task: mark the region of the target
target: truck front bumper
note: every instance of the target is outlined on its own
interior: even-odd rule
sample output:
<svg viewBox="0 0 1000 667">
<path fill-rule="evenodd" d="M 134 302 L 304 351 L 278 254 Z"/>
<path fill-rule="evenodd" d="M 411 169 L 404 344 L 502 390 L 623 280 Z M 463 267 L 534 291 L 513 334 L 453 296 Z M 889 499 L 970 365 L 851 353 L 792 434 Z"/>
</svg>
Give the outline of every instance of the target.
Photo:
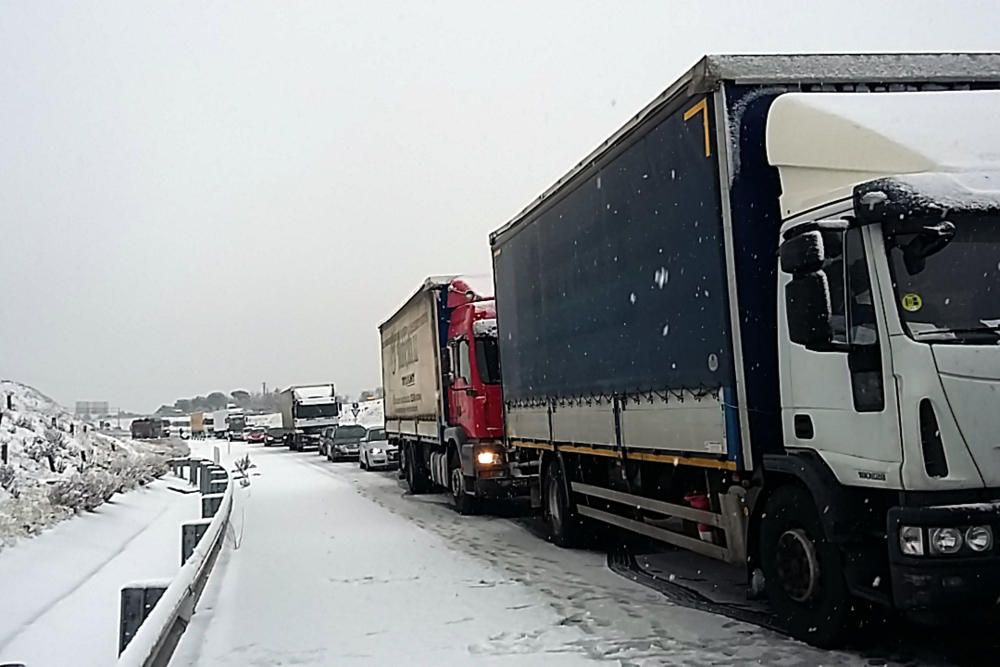
<svg viewBox="0 0 1000 667">
<path fill-rule="evenodd" d="M 986 503 L 925 507 L 894 507 L 889 510 L 887 532 L 894 607 L 906 611 L 949 614 L 960 611 L 976 611 L 995 608 L 1000 600 L 1000 550 L 996 541 L 1000 534 L 1000 501 Z M 992 544 L 985 551 L 975 552 L 965 544 L 955 554 L 934 554 L 930 547 L 929 531 L 934 528 L 955 528 L 964 536 L 971 526 L 989 526 L 993 536 Z M 900 542 L 900 533 L 903 527 L 916 527 L 923 531 L 923 555 L 904 555 Z"/>
<path fill-rule="evenodd" d="M 508 499 L 530 496 L 532 487 L 538 484 L 539 477 L 535 475 L 525 475 L 513 476 L 504 468 L 480 471 L 475 481 L 475 496 L 486 499 Z"/>
</svg>

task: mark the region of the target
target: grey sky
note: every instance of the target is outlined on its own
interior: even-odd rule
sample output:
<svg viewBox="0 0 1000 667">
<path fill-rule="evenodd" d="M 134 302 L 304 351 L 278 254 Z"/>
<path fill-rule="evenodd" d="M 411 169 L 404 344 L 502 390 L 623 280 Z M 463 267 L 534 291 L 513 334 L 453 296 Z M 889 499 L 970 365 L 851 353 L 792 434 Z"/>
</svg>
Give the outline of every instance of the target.
<svg viewBox="0 0 1000 667">
<path fill-rule="evenodd" d="M 105 399 L 126 409 L 150 410 L 177 397 L 210 391 L 331 380 L 352 393 L 379 383 L 377 326 L 430 273 L 489 271 L 488 234 L 550 184 L 706 52 L 1000 50 L 1000 4 L 962 1 L 670 2 L 374 2 L 45 2 L 0 0 L 0 375 L 35 385 L 62 402 Z"/>
</svg>

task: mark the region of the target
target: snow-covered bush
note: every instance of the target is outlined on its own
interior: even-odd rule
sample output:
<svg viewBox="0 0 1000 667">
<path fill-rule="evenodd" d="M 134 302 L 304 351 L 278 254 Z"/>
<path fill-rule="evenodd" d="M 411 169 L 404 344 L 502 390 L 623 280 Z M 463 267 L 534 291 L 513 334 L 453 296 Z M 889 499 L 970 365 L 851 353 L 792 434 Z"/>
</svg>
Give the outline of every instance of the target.
<svg viewBox="0 0 1000 667">
<path fill-rule="evenodd" d="M 18 498 L 20 490 L 18 486 L 17 472 L 13 465 L 7 464 L 0 464 L 0 487 L 14 498 Z"/>
<path fill-rule="evenodd" d="M 35 535 L 45 528 L 77 512 L 94 510 L 115 495 L 148 483 L 167 472 L 169 458 L 187 455 L 187 446 L 180 447 L 172 441 L 144 443 L 113 437 L 86 427 L 55 402 L 32 388 L 10 381 L 0 380 L 0 407 L 3 413 L 0 443 L 8 448 L 8 464 L 0 463 L 0 548 L 22 537 Z M 8 409 L 3 401 L 6 395 L 11 395 L 13 405 Z"/>
</svg>

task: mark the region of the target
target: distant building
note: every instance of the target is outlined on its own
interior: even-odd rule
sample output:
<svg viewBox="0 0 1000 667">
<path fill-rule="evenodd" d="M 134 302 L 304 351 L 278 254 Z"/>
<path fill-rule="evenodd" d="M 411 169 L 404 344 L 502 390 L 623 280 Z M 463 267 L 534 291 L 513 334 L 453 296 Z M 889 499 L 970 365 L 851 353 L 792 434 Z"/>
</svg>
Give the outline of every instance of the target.
<svg viewBox="0 0 1000 667">
<path fill-rule="evenodd" d="M 77 401 L 75 404 L 75 416 L 84 419 L 89 419 L 93 417 L 98 417 L 110 414 L 109 401 Z"/>
</svg>

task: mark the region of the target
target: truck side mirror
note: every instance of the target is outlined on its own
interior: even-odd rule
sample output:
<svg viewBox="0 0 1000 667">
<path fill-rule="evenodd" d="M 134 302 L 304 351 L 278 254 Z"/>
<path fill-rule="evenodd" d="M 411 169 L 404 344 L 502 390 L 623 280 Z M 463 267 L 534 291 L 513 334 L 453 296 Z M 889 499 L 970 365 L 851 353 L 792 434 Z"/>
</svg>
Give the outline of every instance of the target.
<svg viewBox="0 0 1000 667">
<path fill-rule="evenodd" d="M 451 351 L 449 347 L 443 347 L 441 351 L 441 368 L 443 373 L 447 375 L 451 372 L 452 365 L 451 358 Z"/>
<path fill-rule="evenodd" d="M 941 251 L 955 238 L 955 225 L 949 221 L 945 220 L 933 225 L 927 225 L 911 240 L 903 246 L 903 254 L 904 264 L 908 274 L 912 276 L 922 272 L 926 263 L 926 258 Z"/>
<path fill-rule="evenodd" d="M 800 275 L 817 271 L 822 268 L 825 257 L 823 235 L 818 231 L 808 231 L 796 235 L 782 243 L 779 249 L 780 265 L 783 272 L 795 275 Z"/>
<path fill-rule="evenodd" d="M 829 350 L 832 340 L 831 315 L 832 311 L 827 276 L 820 271 L 795 276 L 786 287 L 785 293 L 788 330 L 791 341 L 817 351 Z"/>
</svg>

